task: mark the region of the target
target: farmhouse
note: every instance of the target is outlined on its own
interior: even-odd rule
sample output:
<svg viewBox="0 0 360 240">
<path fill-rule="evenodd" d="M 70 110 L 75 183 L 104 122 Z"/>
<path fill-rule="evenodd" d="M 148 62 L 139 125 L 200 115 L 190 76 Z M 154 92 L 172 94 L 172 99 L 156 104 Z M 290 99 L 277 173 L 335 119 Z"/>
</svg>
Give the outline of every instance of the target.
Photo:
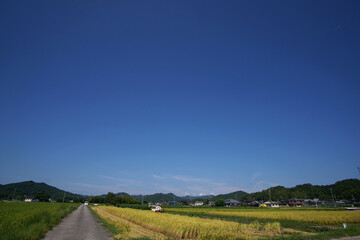
<svg viewBox="0 0 360 240">
<path fill-rule="evenodd" d="M 239 201 L 232 199 L 226 199 L 225 201 L 225 205 L 228 207 L 233 206 L 237 206 L 241 203 Z"/>
<path fill-rule="evenodd" d="M 304 204 L 304 200 L 300 199 L 294 198 L 288 201 L 290 202 L 287 204 L 291 207 L 303 207 L 305 203 Z"/>
<path fill-rule="evenodd" d="M 203 202 L 201 201 L 197 201 L 192 205 L 195 206 L 202 206 L 203 204 Z"/>
<path fill-rule="evenodd" d="M 267 207 L 279 207 L 279 203 L 275 201 L 268 201 L 264 203 Z"/>
<path fill-rule="evenodd" d="M 168 205 L 176 205 L 179 204 L 175 201 L 170 201 L 169 200 Z"/>
</svg>

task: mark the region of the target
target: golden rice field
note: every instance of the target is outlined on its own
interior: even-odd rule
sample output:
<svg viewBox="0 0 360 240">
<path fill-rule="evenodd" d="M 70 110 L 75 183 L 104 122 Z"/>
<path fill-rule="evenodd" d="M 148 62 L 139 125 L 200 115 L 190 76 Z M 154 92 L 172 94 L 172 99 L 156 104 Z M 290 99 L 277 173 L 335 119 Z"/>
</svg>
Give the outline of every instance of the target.
<svg viewBox="0 0 360 240">
<path fill-rule="evenodd" d="M 198 217 L 193 217 L 163 213 L 156 213 L 149 211 L 125 208 L 121 208 L 106 206 L 95 206 L 97 207 L 92 207 L 95 212 L 115 226 L 124 230 L 124 232 L 131 236 L 132 227 L 129 225 L 136 224 L 142 228 L 159 234 L 157 239 L 161 239 L 164 236 L 177 239 L 255 239 L 259 237 L 267 237 L 280 236 L 282 233 L 282 229 L 279 223 L 277 222 L 262 224 L 255 222 L 248 224 L 240 224 L 235 222 L 212 219 L 206 219 Z"/>
<path fill-rule="evenodd" d="M 250 218 L 256 218 L 276 220 L 285 220 L 306 222 L 320 224 L 328 225 L 332 225 L 344 223 L 360 223 L 360 211 L 349 211 L 329 210 L 325 211 L 313 210 L 305 210 L 307 211 L 297 209 L 293 210 L 289 209 L 278 209 L 274 210 L 268 209 L 223 209 L 201 208 L 169 208 L 165 211 L 176 213 L 200 213 L 208 215 L 229 216 L 234 216 Z"/>
</svg>

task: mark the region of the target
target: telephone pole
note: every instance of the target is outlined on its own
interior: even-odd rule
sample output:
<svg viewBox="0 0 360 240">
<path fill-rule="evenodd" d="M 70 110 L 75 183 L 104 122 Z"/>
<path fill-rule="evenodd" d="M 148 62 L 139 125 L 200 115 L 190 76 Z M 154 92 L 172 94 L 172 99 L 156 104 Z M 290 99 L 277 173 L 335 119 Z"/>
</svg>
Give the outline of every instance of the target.
<svg viewBox="0 0 360 240">
<path fill-rule="evenodd" d="M 16 187 L 12 197 L 12 200 L 14 200 L 14 197 L 17 189 Z"/>
<path fill-rule="evenodd" d="M 335 200 L 332 189 L 331 187 L 330 189 L 333 200 L 335 208 L 336 207 L 336 203 Z"/>
<path fill-rule="evenodd" d="M 271 203 L 271 190 L 269 188 L 269 200 Z"/>
</svg>

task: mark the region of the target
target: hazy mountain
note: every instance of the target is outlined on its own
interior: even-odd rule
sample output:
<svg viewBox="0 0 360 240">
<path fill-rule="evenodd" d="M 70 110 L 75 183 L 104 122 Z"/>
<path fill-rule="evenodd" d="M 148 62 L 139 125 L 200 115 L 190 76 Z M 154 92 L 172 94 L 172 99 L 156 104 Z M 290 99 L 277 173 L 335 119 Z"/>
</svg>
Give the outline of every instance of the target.
<svg viewBox="0 0 360 240">
<path fill-rule="evenodd" d="M 182 199 L 186 200 L 190 200 L 205 199 L 211 199 L 215 196 L 213 195 L 208 195 L 196 196 L 192 196 L 188 195 L 184 197 L 182 197 Z"/>
</svg>

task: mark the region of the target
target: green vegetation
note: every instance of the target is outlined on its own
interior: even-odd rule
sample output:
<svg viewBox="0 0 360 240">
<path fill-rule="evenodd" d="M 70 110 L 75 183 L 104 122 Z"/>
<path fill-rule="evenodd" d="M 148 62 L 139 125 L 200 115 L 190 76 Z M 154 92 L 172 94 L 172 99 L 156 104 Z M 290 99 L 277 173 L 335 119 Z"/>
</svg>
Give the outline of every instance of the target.
<svg viewBox="0 0 360 240">
<path fill-rule="evenodd" d="M 174 201 L 174 197 L 176 201 L 184 200 L 183 199 L 183 198 L 177 196 L 172 193 L 165 194 L 161 193 L 155 193 L 157 194 L 147 195 L 143 195 L 145 196 L 139 195 L 135 195 L 134 197 L 139 201 L 145 201 L 154 203 L 155 202 L 165 202 Z"/>
<path fill-rule="evenodd" d="M 211 198 L 213 201 L 219 199 L 241 199 L 245 196 L 249 194 L 243 191 L 237 191 L 235 192 L 234 192 L 226 194 L 222 194 L 215 196 Z"/>
<path fill-rule="evenodd" d="M 39 200 L 41 202 L 49 202 L 50 195 L 44 191 L 41 191 L 37 193 L 34 198 Z"/>
<path fill-rule="evenodd" d="M 14 183 L 3 185 L 0 184 L 0 200 L 12 200 L 10 199 L 24 200 L 24 198 L 34 198 L 37 193 L 44 191 L 49 194 L 51 199 L 56 200 L 62 201 L 65 193 L 65 201 L 72 200 L 82 202 L 84 197 L 78 194 L 74 194 L 69 192 L 65 192 L 64 191 L 54 187 L 48 185 L 44 183 L 38 183 L 31 181 L 26 181 L 24 182 Z"/>
<path fill-rule="evenodd" d="M 90 203 L 103 203 L 116 206 L 122 204 L 139 204 L 139 202 L 134 198 L 128 195 L 118 196 L 117 196 L 113 193 L 109 192 L 107 195 L 103 196 L 97 196 L 91 197 L 87 199 Z"/>
<path fill-rule="evenodd" d="M 280 186 L 270 188 L 272 200 L 289 199 L 293 198 L 308 199 L 312 199 L 317 198 L 321 200 L 332 200 L 330 188 L 332 188 L 334 194 L 338 200 L 354 200 L 352 199 L 360 200 L 360 180 L 356 179 L 348 179 L 341 181 L 337 182 L 331 185 L 320 186 L 308 184 L 298 185 L 292 188 L 287 188 Z M 269 188 L 260 192 L 245 195 L 242 199 L 268 200 L 269 196 Z"/>
<path fill-rule="evenodd" d="M 271 200 L 276 201 L 282 199 L 300 198 L 301 199 L 312 199 L 317 198 L 321 200 L 332 200 L 330 188 L 332 188 L 333 193 L 337 200 L 341 200 L 360 201 L 360 180 L 356 179 L 349 179 L 337 182 L 335 184 L 320 186 L 308 184 L 299 185 L 292 188 L 286 188 L 282 186 L 273 187 L 262 191 L 250 194 L 240 191 L 215 196 L 201 197 L 179 197 L 171 193 L 166 194 L 160 193 L 149 195 L 137 195 L 131 196 L 124 192 L 113 194 L 117 197 L 123 197 L 117 204 L 134 202 L 133 197 L 139 202 L 167 202 L 172 201 L 183 202 L 205 201 L 203 202 L 215 201 L 218 199 L 234 199 L 242 201 L 243 200 L 269 200 L 269 189 L 271 192 Z M 73 200 L 75 202 L 83 202 L 85 197 L 81 195 L 70 193 L 48 185 L 44 183 L 36 183 L 32 181 L 28 181 L 24 182 L 2 185 L 0 183 L 0 200 L 9 200 L 13 199 L 24 200 L 25 196 L 33 199 L 37 193 L 44 191 L 50 195 L 51 199 L 62 202 L 65 192 L 65 201 Z M 89 197 L 90 202 L 105 203 L 103 199 L 108 195 Z"/>
<path fill-rule="evenodd" d="M 80 204 L 62 203 L 35 203 L 13 202 L 0 202 L 0 238 L 3 240 L 33 240 L 40 239 L 51 229 L 56 225 L 68 214 L 77 208 Z"/>
<path fill-rule="evenodd" d="M 224 206 L 225 206 L 225 201 L 223 199 L 219 199 L 215 201 L 215 206 L 219 207 Z"/>
</svg>

